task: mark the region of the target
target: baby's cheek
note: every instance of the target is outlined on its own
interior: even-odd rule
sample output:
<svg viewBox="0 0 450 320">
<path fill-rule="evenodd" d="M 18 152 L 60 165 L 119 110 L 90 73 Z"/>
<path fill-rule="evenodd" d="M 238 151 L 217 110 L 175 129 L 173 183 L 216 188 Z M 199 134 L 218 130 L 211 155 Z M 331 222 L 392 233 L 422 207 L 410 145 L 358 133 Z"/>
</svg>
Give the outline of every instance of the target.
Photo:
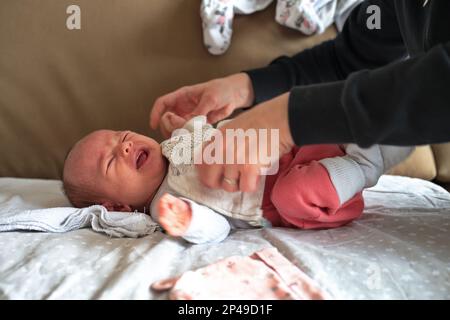
<svg viewBox="0 0 450 320">
<path fill-rule="evenodd" d="M 139 194 L 143 192 L 145 192 L 146 186 L 146 181 L 145 177 L 133 175 L 129 177 L 125 185 L 129 189 L 131 193 L 135 194 Z"/>
<path fill-rule="evenodd" d="M 130 199 L 131 200 L 132 200 L 136 197 L 135 196 L 139 194 L 139 190 L 141 189 L 139 179 L 137 179 L 136 175 L 131 172 L 126 173 L 128 174 L 118 177 L 113 181 L 111 183 L 112 186 L 113 184 L 118 187 L 115 189 L 118 190 L 120 198 L 127 200 L 131 203 Z"/>
<path fill-rule="evenodd" d="M 152 180 L 144 175 L 139 175 L 141 176 L 129 178 L 132 180 L 129 183 L 129 189 L 133 194 L 135 198 L 138 202 L 146 202 L 153 192 L 155 188 L 152 187 Z"/>
</svg>

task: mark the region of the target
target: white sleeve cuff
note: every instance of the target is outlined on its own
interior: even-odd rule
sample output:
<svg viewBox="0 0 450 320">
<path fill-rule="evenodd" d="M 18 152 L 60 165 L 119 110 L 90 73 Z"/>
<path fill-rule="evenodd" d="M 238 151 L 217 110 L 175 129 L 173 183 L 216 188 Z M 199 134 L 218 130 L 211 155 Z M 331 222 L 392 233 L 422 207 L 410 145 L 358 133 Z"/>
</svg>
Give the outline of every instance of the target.
<svg viewBox="0 0 450 320">
<path fill-rule="evenodd" d="M 230 225 L 227 219 L 206 206 L 200 205 L 190 199 L 180 198 L 189 203 L 191 208 L 192 214 L 191 221 L 188 229 L 183 238 L 189 242 L 196 244 L 205 243 L 217 243 L 223 241 L 228 235 L 230 231 Z"/>
<path fill-rule="evenodd" d="M 346 147 L 346 157 L 347 157 L 355 161 L 359 166 L 363 173 L 365 180 L 364 188 L 368 188 L 372 187 L 377 184 L 378 180 L 385 171 L 382 154 L 379 145 L 374 145 L 368 148 L 362 148 L 354 144 L 348 144 Z"/>
<path fill-rule="evenodd" d="M 357 193 L 363 190 L 365 183 L 365 177 L 359 165 L 353 160 L 345 156 L 340 157 L 328 158 L 318 160 L 327 170 L 338 195 L 341 205 L 352 198 Z"/>
</svg>

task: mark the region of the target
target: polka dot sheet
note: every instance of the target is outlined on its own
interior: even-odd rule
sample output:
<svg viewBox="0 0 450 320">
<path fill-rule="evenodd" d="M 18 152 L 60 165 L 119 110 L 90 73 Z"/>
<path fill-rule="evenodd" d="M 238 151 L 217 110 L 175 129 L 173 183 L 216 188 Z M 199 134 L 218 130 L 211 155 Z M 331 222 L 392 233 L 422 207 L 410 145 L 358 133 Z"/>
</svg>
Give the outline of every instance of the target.
<svg viewBox="0 0 450 320">
<path fill-rule="evenodd" d="M 166 295 L 153 293 L 148 287 L 154 281 L 178 275 L 183 272 L 204 266 L 219 259 L 233 255 L 248 255 L 265 247 L 274 247 L 314 279 L 335 299 L 450 299 L 450 194 L 435 184 L 421 180 L 402 177 L 383 176 L 377 186 L 364 192 L 366 207 L 362 218 L 344 227 L 330 230 L 310 231 L 283 229 L 238 230 L 222 243 L 213 245 L 191 245 L 158 232 L 140 239 L 113 239 L 86 229 L 60 234 L 32 232 L 10 232 L 0 233 L 0 299 L 165 299 Z M 37 208 L 66 205 L 67 201 L 62 194 L 59 181 L 0 178 L 0 209 L 12 205 L 25 208 Z"/>
</svg>

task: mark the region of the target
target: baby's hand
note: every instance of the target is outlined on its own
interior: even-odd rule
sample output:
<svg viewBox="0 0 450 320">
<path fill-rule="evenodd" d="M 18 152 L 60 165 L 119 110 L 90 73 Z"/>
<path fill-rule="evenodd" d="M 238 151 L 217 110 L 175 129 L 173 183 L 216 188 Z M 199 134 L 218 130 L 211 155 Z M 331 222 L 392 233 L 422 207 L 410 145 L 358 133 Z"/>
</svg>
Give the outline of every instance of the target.
<svg viewBox="0 0 450 320">
<path fill-rule="evenodd" d="M 174 130 L 178 129 L 183 127 L 186 122 L 186 120 L 172 112 L 165 112 L 161 118 L 160 123 L 161 132 L 165 138 L 169 138 Z"/>
<path fill-rule="evenodd" d="M 167 193 L 160 198 L 158 206 L 159 206 L 159 222 L 169 235 L 174 236 L 181 236 L 185 234 L 190 224 L 192 213 L 190 205 L 186 202 Z"/>
</svg>

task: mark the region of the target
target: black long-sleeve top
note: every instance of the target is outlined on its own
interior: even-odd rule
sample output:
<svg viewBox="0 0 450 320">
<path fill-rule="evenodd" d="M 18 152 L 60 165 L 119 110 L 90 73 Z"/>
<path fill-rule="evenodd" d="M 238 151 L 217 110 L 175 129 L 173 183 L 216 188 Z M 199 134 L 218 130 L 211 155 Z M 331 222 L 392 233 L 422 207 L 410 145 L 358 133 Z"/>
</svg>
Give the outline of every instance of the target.
<svg viewBox="0 0 450 320">
<path fill-rule="evenodd" d="M 450 141 L 450 0 L 369 0 L 356 7 L 347 21 L 342 32 L 336 38 L 291 57 L 281 56 L 264 68 L 248 71 L 255 92 L 255 104 L 290 91 L 288 110 L 290 130 L 296 145 L 327 143 L 356 143 L 364 148 L 373 144 L 416 145 Z M 380 7 L 381 29 L 368 29 L 367 19 L 375 12 L 367 9 L 372 5 Z"/>
</svg>

